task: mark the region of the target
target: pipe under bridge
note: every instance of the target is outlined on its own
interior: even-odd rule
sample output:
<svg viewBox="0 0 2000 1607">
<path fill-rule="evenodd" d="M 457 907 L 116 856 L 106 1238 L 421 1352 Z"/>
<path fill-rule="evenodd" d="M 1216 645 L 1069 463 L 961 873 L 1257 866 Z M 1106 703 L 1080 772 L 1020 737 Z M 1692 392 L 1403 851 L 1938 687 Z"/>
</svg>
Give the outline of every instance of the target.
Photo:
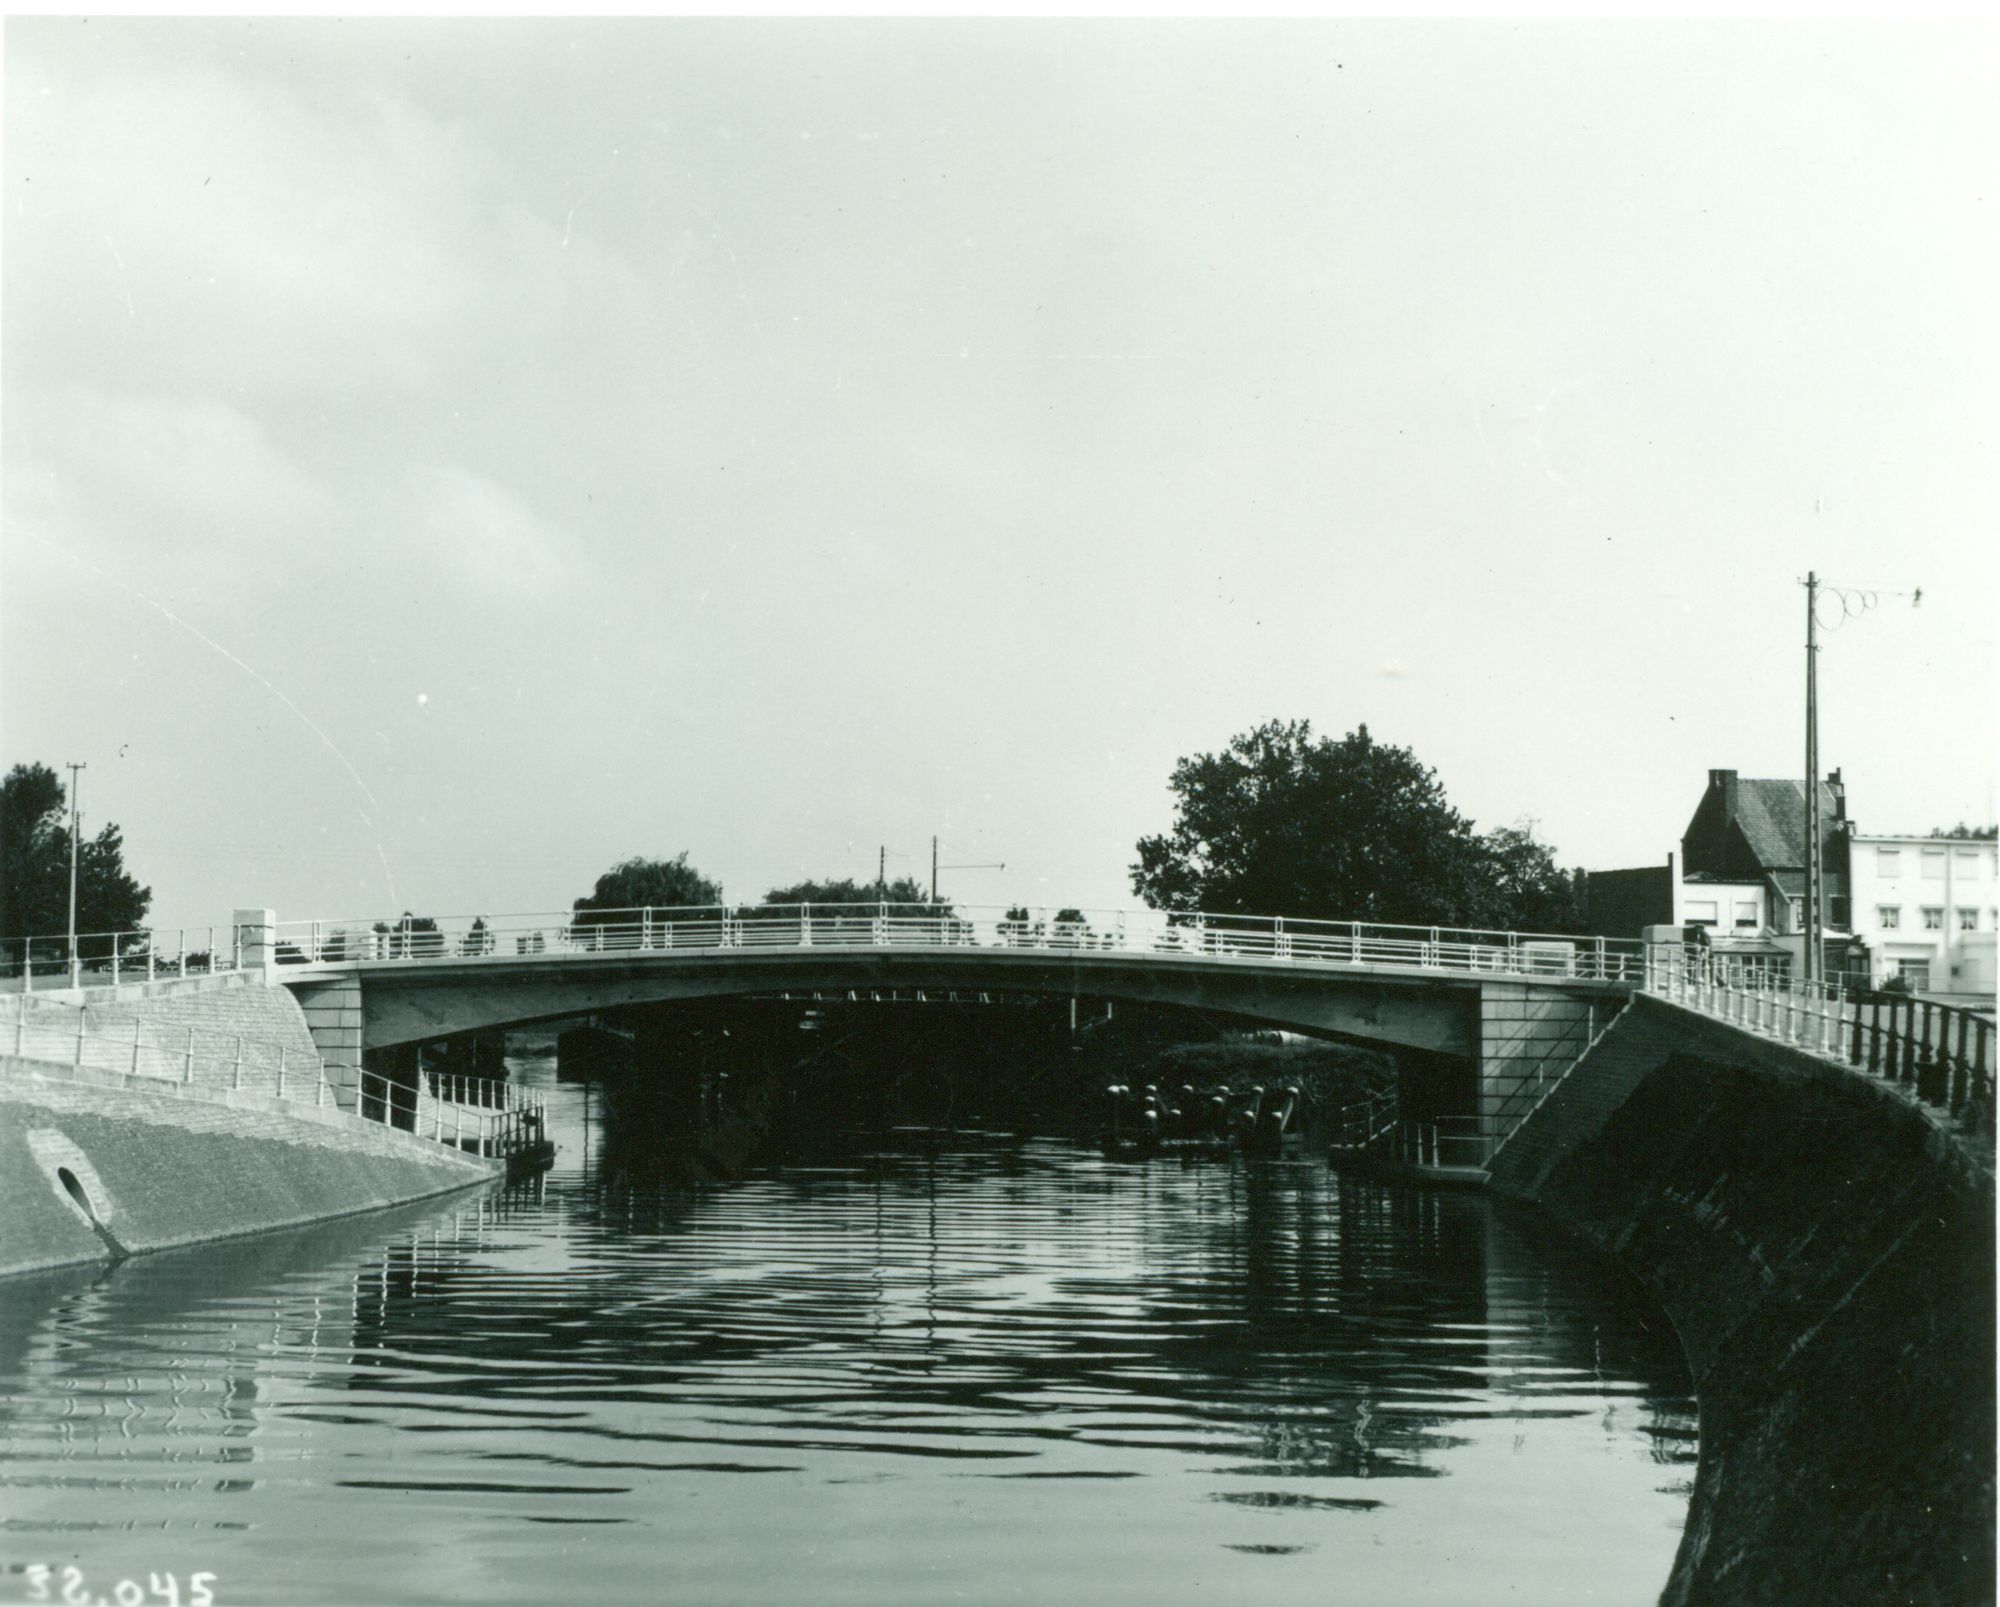
<svg viewBox="0 0 2000 1607">
<path fill-rule="evenodd" d="M 1060 912 L 878 904 L 568 911 L 493 917 L 275 922 L 266 912 L 239 911 L 236 948 L 242 964 L 293 991 L 329 1067 L 359 1067 L 364 1054 L 469 1033 L 646 1004 L 888 989 L 1052 995 L 1188 1007 L 1304 1033 L 1454 1057 L 1471 1067 L 1469 1111 L 1488 1145 L 1502 1140 L 1587 1047 L 1645 973 L 1642 944 L 1596 938 L 1192 912 Z"/>
</svg>

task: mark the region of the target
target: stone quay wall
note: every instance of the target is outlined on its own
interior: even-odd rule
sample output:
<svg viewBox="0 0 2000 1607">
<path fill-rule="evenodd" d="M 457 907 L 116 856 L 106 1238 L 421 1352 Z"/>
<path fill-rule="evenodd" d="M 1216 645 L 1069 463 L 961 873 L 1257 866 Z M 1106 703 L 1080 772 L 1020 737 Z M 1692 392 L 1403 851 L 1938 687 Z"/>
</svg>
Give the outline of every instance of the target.
<svg viewBox="0 0 2000 1607">
<path fill-rule="evenodd" d="M 1992 1602 L 1995 1583 L 1995 1177 L 1991 1149 L 1898 1088 L 1777 1044 L 1761 1044 L 1673 1003 L 1641 997 L 1493 1161 L 1493 1185 L 1609 1251 L 1640 1278 L 1676 1325 L 1701 1403 L 1699 1466 L 1683 1543 L 1661 1601 L 1667 1604 L 1952 1604 Z"/>
</svg>

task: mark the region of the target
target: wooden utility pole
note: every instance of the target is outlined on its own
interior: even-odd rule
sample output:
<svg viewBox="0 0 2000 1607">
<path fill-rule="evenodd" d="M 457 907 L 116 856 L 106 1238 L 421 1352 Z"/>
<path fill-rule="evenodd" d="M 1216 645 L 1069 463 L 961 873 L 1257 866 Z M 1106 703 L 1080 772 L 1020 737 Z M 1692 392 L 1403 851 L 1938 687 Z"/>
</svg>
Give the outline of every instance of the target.
<svg viewBox="0 0 2000 1607">
<path fill-rule="evenodd" d="M 1805 793 L 1806 821 L 1805 904 L 1803 974 L 1808 984 L 1819 980 L 1823 971 L 1821 903 L 1822 864 L 1816 684 L 1816 613 L 1818 582 L 1815 572 L 1809 572 L 1805 583 L 1807 592 Z"/>
</svg>

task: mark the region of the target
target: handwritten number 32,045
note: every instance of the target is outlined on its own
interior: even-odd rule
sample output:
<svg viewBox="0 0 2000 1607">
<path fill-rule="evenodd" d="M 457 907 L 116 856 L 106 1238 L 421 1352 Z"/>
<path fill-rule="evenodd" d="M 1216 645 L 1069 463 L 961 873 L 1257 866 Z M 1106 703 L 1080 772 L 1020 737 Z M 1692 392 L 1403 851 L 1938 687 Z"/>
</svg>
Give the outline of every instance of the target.
<svg viewBox="0 0 2000 1607">
<path fill-rule="evenodd" d="M 134 1579 L 119 1579 L 111 1599 L 119 1607 L 143 1607 L 149 1597 L 170 1607 L 183 1607 L 177 1576 L 151 1572 L 144 1588 Z M 111 1607 L 104 1597 L 93 1597 L 85 1585 L 82 1569 L 67 1565 L 60 1570 L 60 1601 L 72 1607 Z M 198 1572 L 190 1576 L 185 1607 L 213 1607 L 213 1572 Z M 26 1568 L 31 1601 L 49 1601 L 54 1569 L 38 1564 Z"/>
</svg>

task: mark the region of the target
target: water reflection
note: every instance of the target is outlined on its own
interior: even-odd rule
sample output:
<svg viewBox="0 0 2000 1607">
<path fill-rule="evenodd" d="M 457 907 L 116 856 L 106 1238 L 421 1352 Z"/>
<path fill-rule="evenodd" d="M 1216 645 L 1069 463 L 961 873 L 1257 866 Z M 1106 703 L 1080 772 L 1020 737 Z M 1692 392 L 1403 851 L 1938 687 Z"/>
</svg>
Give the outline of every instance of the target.
<svg viewBox="0 0 2000 1607">
<path fill-rule="evenodd" d="M 657 1599 L 803 1601 L 1320 1599 L 1336 1582 L 1352 1600 L 1492 1600 L 1497 1580 L 1536 1600 L 1652 1600 L 1672 1560 L 1694 1448 L 1685 1376 L 1665 1324 L 1596 1264 L 1471 1197 L 1392 1191 L 1296 1164 L 1120 1168 L 1052 1143 L 883 1150 L 696 1190 L 651 1180 L 629 1161 L 600 1174 L 601 1111 L 585 1124 L 586 1089 L 553 1086 L 566 1150 L 554 1175 L 505 1193 L 7 1287 L 0 1308 L 8 1563 L 74 1561 L 102 1585 L 149 1568 L 216 1571 L 220 1600 Z"/>
</svg>

